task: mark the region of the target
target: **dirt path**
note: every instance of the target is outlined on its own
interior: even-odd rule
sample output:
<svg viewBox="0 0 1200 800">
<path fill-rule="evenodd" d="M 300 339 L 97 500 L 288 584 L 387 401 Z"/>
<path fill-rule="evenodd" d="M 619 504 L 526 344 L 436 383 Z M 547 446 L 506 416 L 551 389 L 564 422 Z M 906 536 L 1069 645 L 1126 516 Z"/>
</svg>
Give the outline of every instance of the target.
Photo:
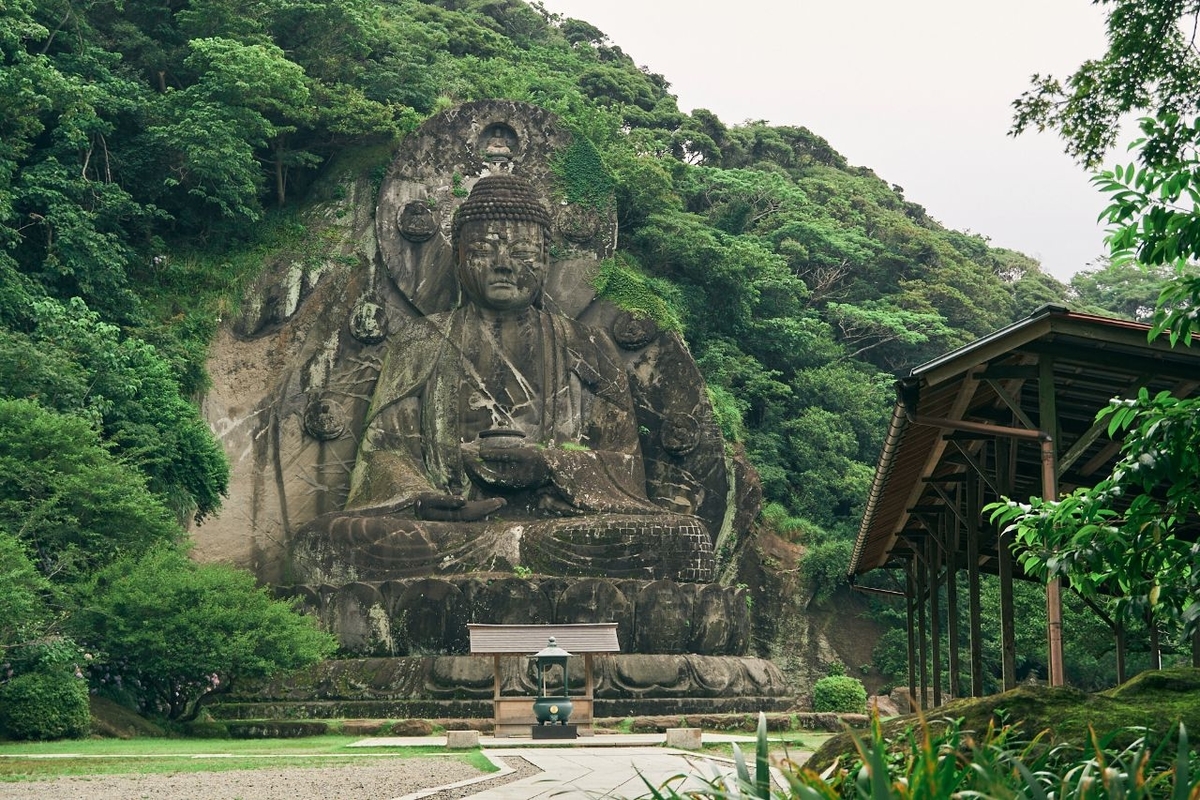
<svg viewBox="0 0 1200 800">
<path fill-rule="evenodd" d="M 482 775 L 477 769 L 455 759 L 432 758 L 380 760 L 356 759 L 340 767 L 307 767 L 165 774 L 75 777 L 36 781 L 0 783 L 0 798 L 10 800 L 389 800 L 424 789 L 436 787 Z"/>
</svg>

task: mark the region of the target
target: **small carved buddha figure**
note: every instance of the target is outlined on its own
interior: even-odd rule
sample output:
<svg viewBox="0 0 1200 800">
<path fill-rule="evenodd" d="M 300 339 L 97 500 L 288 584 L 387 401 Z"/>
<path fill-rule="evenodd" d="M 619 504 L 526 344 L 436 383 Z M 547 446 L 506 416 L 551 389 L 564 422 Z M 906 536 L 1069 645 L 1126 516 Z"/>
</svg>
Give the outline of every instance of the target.
<svg viewBox="0 0 1200 800">
<path fill-rule="evenodd" d="M 455 310 L 415 319 L 394 335 L 375 388 L 344 511 L 320 517 L 296 533 L 292 548 L 293 580 L 307 583 L 373 580 L 432 573 L 505 570 L 521 565 L 546 574 L 710 580 L 713 567 L 711 541 L 700 519 L 666 512 L 648 501 L 635 417 L 623 364 L 606 334 L 541 307 L 541 295 L 549 263 L 549 216 L 528 182 L 511 174 L 482 177 L 454 217 L 452 242 L 463 301 Z"/>
</svg>

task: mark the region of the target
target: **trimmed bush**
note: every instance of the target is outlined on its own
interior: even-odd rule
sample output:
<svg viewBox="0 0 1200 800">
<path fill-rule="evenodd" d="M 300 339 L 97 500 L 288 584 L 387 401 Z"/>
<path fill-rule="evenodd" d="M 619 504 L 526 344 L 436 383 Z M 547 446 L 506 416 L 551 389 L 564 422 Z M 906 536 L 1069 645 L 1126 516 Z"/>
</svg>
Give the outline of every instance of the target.
<svg viewBox="0 0 1200 800">
<path fill-rule="evenodd" d="M 86 682 L 69 673 L 57 672 L 35 672 L 19 675 L 0 687 L 0 730 L 8 737 L 18 740 L 42 740 L 85 737 L 90 731 L 89 699 Z"/>
<path fill-rule="evenodd" d="M 864 684 L 856 678 L 840 675 L 833 675 L 818 679 L 813 688 L 813 701 L 814 711 L 821 712 L 853 713 L 860 714 L 865 713 L 867 697 Z"/>
</svg>

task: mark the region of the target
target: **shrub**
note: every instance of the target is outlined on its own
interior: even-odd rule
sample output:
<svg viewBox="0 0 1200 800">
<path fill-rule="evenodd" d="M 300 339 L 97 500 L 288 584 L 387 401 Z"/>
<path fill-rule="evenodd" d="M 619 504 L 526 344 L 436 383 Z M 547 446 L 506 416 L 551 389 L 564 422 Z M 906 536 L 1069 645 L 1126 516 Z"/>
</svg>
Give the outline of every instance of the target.
<svg viewBox="0 0 1200 800">
<path fill-rule="evenodd" d="M 840 675 L 831 675 L 817 681 L 813 689 L 814 712 L 865 713 L 867 697 L 864 684 L 856 678 Z"/>
<path fill-rule="evenodd" d="M 86 681 L 70 673 L 55 671 L 51 672 L 32 672 L 19 675 L 0 687 L 0 729 L 10 738 L 20 740 L 41 740 L 85 737 L 90 731 L 89 701 Z"/>
<path fill-rule="evenodd" d="M 92 650 L 108 656 L 92 663 L 92 676 L 108 690 L 115 684 L 133 693 L 140 710 L 184 722 L 195 719 L 206 696 L 228 689 L 236 680 L 258 678 L 313 663 L 330 654 L 337 645 L 332 637 L 316 628 L 314 619 L 295 612 L 290 603 L 272 599 L 248 573 L 225 565 L 193 563 L 181 548 L 159 547 L 138 558 L 122 558 L 97 573 L 90 584 L 86 610 L 73 619 Z"/>
</svg>

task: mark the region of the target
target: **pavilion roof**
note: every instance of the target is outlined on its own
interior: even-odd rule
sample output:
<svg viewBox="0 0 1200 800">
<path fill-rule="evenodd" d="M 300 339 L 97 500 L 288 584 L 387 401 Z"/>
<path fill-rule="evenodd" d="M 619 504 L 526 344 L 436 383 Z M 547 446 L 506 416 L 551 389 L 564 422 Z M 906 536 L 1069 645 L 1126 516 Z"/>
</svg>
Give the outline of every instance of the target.
<svg viewBox="0 0 1200 800">
<path fill-rule="evenodd" d="M 546 648 L 549 637 L 555 637 L 557 646 L 573 654 L 602 653 L 614 653 L 620 650 L 617 635 L 617 623 L 536 624 L 501 625 L 489 624 L 468 624 L 470 640 L 470 653 L 475 654 L 523 654 L 532 655 Z"/>
<path fill-rule="evenodd" d="M 1095 423 L 1096 414 L 1114 397 L 1132 397 L 1143 387 L 1153 394 L 1167 389 L 1179 398 L 1200 395 L 1200 348 L 1171 347 L 1164 336 L 1149 342 L 1146 324 L 1074 312 L 1060 306 L 1044 306 L 1024 319 L 917 367 L 897 381 L 897 396 L 847 573 L 852 577 L 905 561 L 919 551 L 939 514 L 961 515 L 964 485 L 969 479 L 982 482 L 982 504 L 1004 495 L 1018 500 L 1042 495 L 1042 449 L 1034 438 L 1010 437 L 1012 458 L 1005 475 L 998 471 L 998 433 L 987 433 L 988 426 L 1042 431 L 1054 441 L 1059 493 L 1100 481 L 1119 453 L 1119 442 L 1109 441 L 1106 424 Z M 980 569 L 995 572 L 996 536 L 987 526 L 978 526 Z M 961 548 L 963 536 L 951 539 Z"/>
</svg>

